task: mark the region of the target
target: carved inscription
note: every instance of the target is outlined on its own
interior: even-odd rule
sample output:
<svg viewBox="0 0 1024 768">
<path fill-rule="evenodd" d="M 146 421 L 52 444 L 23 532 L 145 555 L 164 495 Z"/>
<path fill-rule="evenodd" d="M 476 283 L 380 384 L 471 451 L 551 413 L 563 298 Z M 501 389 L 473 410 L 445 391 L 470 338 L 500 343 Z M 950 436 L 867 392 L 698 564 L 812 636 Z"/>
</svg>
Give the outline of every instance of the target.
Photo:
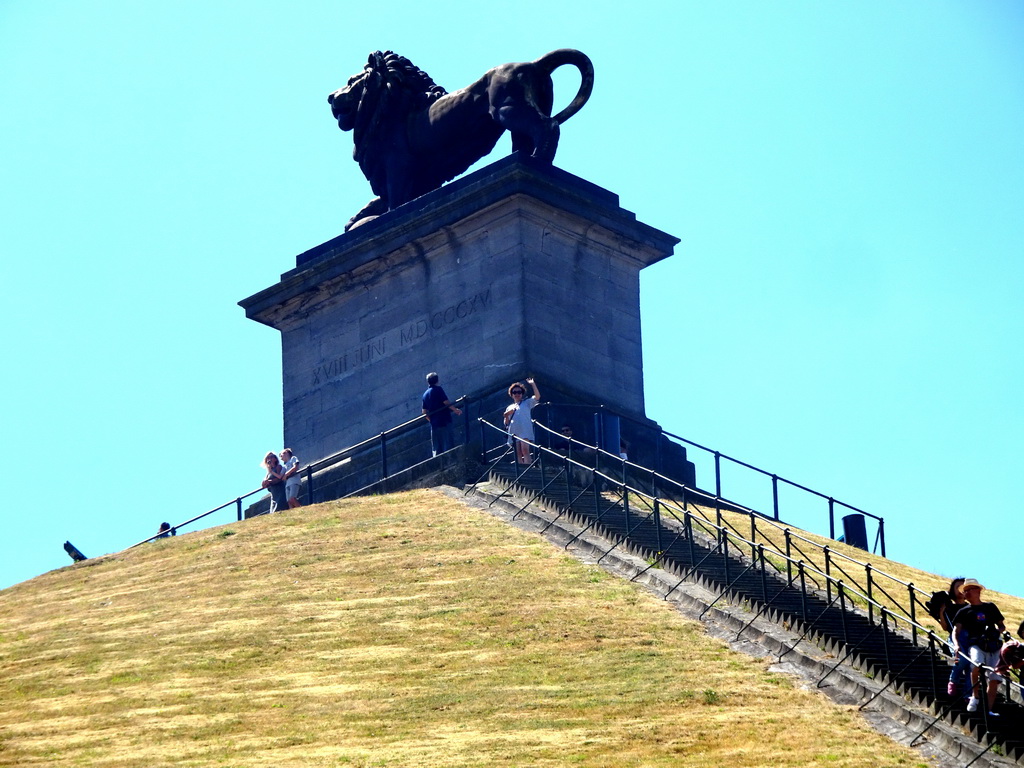
<svg viewBox="0 0 1024 768">
<path fill-rule="evenodd" d="M 372 340 L 364 345 L 318 366 L 314 369 L 312 385 L 317 386 L 324 382 L 342 377 L 361 366 L 385 355 L 387 334 L 385 334 Z"/>
<path fill-rule="evenodd" d="M 406 328 L 401 329 L 401 345 L 405 346 L 425 336 L 432 331 L 437 331 L 458 321 L 462 320 L 479 311 L 488 307 L 491 300 L 491 291 L 489 287 L 485 292 L 479 293 L 469 299 L 465 299 L 438 312 L 433 313 L 429 317 L 415 321 Z"/>
<path fill-rule="evenodd" d="M 429 335 L 461 322 L 491 306 L 491 288 L 431 314 L 412 321 L 406 325 L 388 331 L 366 342 L 316 366 L 312 372 L 311 386 L 319 386 L 327 382 L 344 378 L 359 368 L 409 346 Z"/>
</svg>

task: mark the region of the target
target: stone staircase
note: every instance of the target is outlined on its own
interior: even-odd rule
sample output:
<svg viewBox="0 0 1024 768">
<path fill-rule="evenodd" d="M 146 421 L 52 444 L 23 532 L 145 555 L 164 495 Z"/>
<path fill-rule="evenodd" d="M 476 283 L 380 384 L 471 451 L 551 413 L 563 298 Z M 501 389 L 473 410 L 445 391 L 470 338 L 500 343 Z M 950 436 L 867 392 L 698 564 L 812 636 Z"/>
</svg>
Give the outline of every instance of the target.
<svg viewBox="0 0 1024 768">
<path fill-rule="evenodd" d="M 966 713 L 962 703 L 948 697 L 945 690 L 949 672 L 947 657 L 920 643 L 877 607 L 870 616 L 843 596 L 832 594 L 832 599 L 799 576 L 753 560 L 749 547 L 743 552 L 701 525 L 655 515 L 649 507 L 638 507 L 587 485 L 585 472 L 577 472 L 571 480 L 566 474 L 532 468 L 523 472 L 516 465 L 502 462 L 491 466 L 489 480 L 514 498 L 517 505 L 539 504 L 573 525 L 587 529 L 683 580 L 695 582 L 730 603 L 740 604 L 801 635 L 868 676 L 885 683 L 914 704 L 966 732 L 984 746 L 995 744 L 992 751 L 1024 765 L 1024 708 L 1012 700 L 997 703 L 998 718 L 986 718 L 983 713 Z"/>
</svg>

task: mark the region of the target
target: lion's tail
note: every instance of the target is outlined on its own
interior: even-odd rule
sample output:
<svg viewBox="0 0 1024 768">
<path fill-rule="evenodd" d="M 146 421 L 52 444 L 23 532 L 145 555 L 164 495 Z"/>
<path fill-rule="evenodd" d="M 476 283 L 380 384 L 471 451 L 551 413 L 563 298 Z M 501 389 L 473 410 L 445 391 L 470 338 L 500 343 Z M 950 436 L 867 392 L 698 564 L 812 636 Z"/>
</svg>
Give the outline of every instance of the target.
<svg viewBox="0 0 1024 768">
<path fill-rule="evenodd" d="M 563 123 L 578 112 L 588 100 L 593 89 L 594 81 L 594 70 L 591 60 L 581 51 L 566 48 L 553 51 L 546 54 L 532 63 L 548 76 L 557 68 L 564 65 L 573 65 L 580 71 L 581 77 L 580 88 L 571 103 L 552 118 L 559 124 Z"/>
</svg>

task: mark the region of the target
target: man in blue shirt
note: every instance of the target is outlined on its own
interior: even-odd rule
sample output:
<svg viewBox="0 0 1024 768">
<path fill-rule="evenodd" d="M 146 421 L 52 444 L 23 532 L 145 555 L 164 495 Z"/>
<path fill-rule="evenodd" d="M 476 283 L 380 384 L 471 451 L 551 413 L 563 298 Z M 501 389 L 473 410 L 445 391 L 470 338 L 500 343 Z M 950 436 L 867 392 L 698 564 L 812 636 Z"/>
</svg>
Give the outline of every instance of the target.
<svg viewBox="0 0 1024 768">
<path fill-rule="evenodd" d="M 428 386 L 422 397 L 422 411 L 430 426 L 431 440 L 433 457 L 454 447 L 451 430 L 452 418 L 451 414 L 461 415 L 462 411 L 450 403 L 444 390 L 439 384 L 439 375 L 435 372 L 430 372 L 426 378 Z"/>
</svg>

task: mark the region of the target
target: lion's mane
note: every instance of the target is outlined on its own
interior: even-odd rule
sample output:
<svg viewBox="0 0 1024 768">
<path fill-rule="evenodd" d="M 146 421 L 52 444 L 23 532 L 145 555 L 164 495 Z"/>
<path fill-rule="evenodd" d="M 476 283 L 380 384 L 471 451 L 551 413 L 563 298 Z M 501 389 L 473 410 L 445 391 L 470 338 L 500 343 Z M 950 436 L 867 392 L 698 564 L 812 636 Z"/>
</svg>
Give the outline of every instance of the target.
<svg viewBox="0 0 1024 768">
<path fill-rule="evenodd" d="M 417 67 L 407 58 L 391 51 L 376 52 L 370 55 L 369 60 L 364 69 L 361 92 L 356 114 L 356 124 L 353 131 L 354 157 L 364 174 L 380 160 L 375 155 L 381 150 L 379 128 L 394 114 L 403 115 L 415 110 L 424 110 L 448 92 L 443 87 L 435 83 L 427 73 Z"/>
</svg>

